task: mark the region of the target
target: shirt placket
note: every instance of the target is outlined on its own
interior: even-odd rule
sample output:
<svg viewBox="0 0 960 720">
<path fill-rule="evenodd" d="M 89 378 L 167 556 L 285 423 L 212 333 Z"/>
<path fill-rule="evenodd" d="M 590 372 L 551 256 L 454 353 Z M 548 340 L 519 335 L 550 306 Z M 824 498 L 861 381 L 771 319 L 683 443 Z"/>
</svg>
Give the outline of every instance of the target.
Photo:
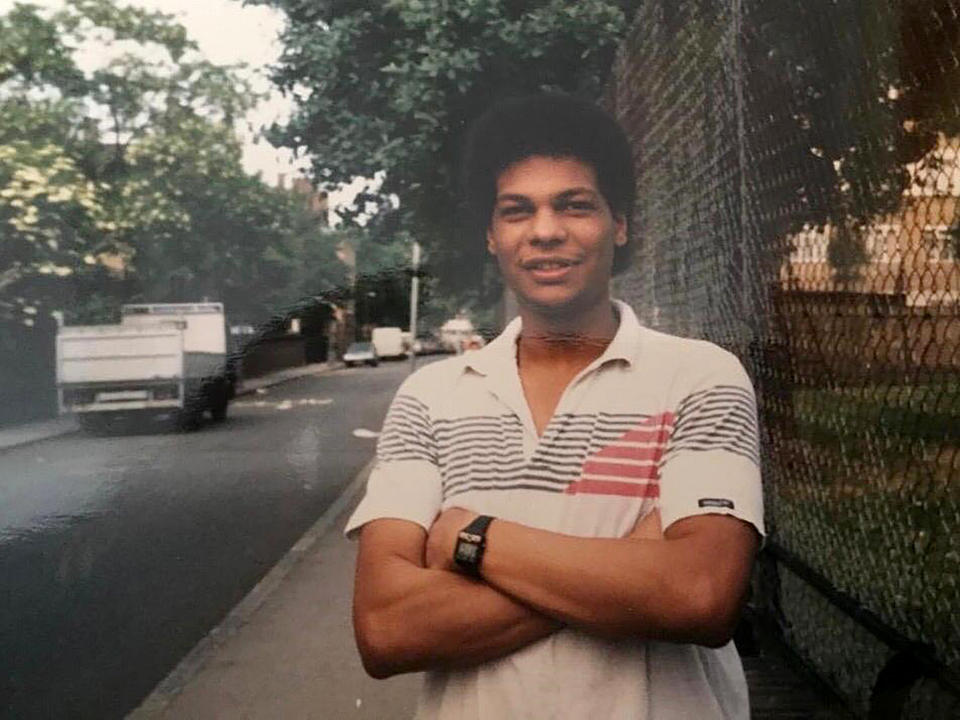
<svg viewBox="0 0 960 720">
<path fill-rule="evenodd" d="M 486 376 L 487 388 L 490 393 L 519 419 L 522 427 L 522 453 L 525 460 L 529 461 L 536 449 L 538 442 L 535 426 L 523 392 L 515 362 L 503 364 L 498 370 Z"/>
</svg>

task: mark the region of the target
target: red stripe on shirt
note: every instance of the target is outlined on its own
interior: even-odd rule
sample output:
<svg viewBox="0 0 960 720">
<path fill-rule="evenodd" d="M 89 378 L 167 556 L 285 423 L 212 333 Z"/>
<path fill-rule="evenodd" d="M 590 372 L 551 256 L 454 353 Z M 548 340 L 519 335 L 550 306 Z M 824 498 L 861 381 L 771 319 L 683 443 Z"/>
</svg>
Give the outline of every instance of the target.
<svg viewBox="0 0 960 720">
<path fill-rule="evenodd" d="M 603 448 L 595 454 L 591 456 L 591 459 L 626 459 L 633 460 L 658 462 L 663 453 L 665 448 L 665 443 L 659 443 L 655 445 L 639 447 L 627 445 L 623 446 L 610 445 Z"/>
<path fill-rule="evenodd" d="M 608 445 L 589 457 L 584 463 L 581 470 L 581 478 L 569 485 L 565 491 L 569 494 L 594 494 L 652 498 L 659 497 L 659 470 L 657 464 L 666 448 L 667 441 L 672 430 L 675 417 L 673 413 L 667 412 L 651 417 L 626 432 L 614 441 L 620 443 L 637 443 L 637 445 Z M 642 465 L 634 465 L 615 461 L 626 459 L 648 462 Z M 592 475 L 612 476 L 610 479 L 583 478 Z"/>
</svg>

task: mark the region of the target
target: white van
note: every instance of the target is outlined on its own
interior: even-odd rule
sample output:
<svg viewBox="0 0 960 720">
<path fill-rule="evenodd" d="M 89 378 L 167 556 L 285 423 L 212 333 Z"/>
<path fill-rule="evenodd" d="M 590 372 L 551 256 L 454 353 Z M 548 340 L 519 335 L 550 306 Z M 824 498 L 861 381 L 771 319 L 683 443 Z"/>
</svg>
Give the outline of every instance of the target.
<svg viewBox="0 0 960 720">
<path fill-rule="evenodd" d="M 380 358 L 401 357 L 406 354 L 404 346 L 402 329 L 398 327 L 379 327 L 372 330 L 371 340 L 377 353 Z"/>
</svg>

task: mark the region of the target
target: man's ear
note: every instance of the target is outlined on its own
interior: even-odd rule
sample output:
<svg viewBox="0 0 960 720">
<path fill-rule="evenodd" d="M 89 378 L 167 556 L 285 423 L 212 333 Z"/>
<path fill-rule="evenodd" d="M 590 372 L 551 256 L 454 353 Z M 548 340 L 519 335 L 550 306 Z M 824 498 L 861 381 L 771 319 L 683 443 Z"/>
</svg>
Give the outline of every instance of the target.
<svg viewBox="0 0 960 720">
<path fill-rule="evenodd" d="M 614 216 L 615 231 L 614 238 L 615 245 L 621 247 L 626 245 L 628 241 L 626 217 L 622 214 Z"/>
<path fill-rule="evenodd" d="M 494 241 L 493 236 L 492 230 L 488 227 L 486 234 L 486 245 L 488 253 L 496 257 L 496 249 Z"/>
</svg>

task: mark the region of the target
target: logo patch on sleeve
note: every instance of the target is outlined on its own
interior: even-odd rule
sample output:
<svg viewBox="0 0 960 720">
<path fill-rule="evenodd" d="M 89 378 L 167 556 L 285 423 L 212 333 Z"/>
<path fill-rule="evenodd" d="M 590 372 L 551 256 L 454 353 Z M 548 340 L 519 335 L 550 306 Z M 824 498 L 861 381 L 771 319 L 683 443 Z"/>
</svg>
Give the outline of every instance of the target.
<svg viewBox="0 0 960 720">
<path fill-rule="evenodd" d="M 735 506 L 733 501 L 725 498 L 700 498 L 697 505 L 701 508 L 724 508 L 733 510 Z"/>
</svg>

